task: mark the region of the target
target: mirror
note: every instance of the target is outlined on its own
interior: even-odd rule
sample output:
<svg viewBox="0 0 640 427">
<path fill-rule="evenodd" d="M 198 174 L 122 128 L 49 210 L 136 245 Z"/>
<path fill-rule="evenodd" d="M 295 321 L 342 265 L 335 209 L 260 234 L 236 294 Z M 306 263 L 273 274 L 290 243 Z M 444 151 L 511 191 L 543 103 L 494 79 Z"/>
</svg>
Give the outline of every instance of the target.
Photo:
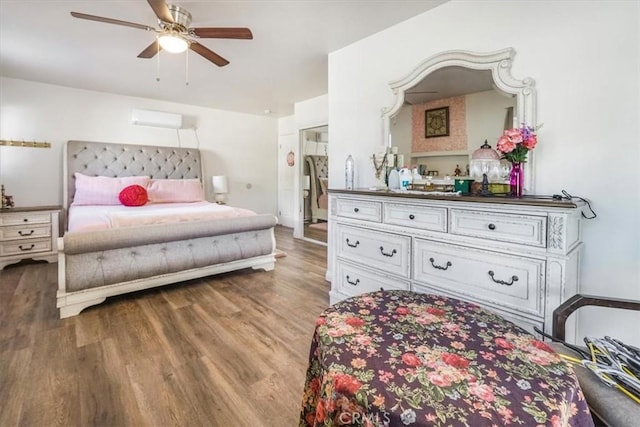
<svg viewBox="0 0 640 427">
<path fill-rule="evenodd" d="M 328 157 L 327 153 L 328 147 L 328 125 L 301 130 L 301 135 L 303 158 L 300 181 L 302 185 L 301 209 L 303 225 L 303 238 L 325 243 L 327 242 L 328 210 Z"/>
<path fill-rule="evenodd" d="M 519 81 L 509 74 L 516 50 L 509 48 L 491 53 L 476 53 L 465 51 L 447 51 L 427 59 L 403 78 L 389 84 L 396 98 L 393 104 L 382 112 L 385 141 L 389 147 L 396 146 L 406 165 L 425 165 L 429 172 L 437 172 L 439 176 L 452 175 L 457 168 L 461 175 L 467 175 L 466 167 L 470 162 L 471 153 L 481 146 L 485 139 L 494 149 L 503 129 L 524 125 L 536 126 L 535 81 L 529 77 Z M 534 150 L 528 156 L 525 166 L 525 193 L 533 193 L 533 178 Z"/>
</svg>

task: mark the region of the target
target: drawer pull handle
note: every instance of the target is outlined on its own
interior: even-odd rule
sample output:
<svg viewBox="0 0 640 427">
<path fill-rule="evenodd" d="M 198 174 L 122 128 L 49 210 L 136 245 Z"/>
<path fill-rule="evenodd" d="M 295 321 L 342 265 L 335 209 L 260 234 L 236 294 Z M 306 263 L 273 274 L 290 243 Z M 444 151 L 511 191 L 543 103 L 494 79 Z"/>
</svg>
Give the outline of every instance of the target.
<svg viewBox="0 0 640 427">
<path fill-rule="evenodd" d="M 24 247 L 21 245 L 18 246 L 21 251 L 27 251 L 32 250 L 35 246 L 36 245 L 32 244 L 28 247 Z"/>
<path fill-rule="evenodd" d="M 354 208 L 354 212 L 357 213 L 359 212 L 359 208 L 355 207 L 357 208 Z"/>
<path fill-rule="evenodd" d="M 448 260 L 445 266 L 436 265 L 435 262 L 434 258 L 430 258 L 429 260 L 431 263 L 432 267 L 433 267 L 440 270 L 446 270 L 453 265 L 452 264 L 450 261 L 449 262 Z"/>
<path fill-rule="evenodd" d="M 34 230 L 30 230 L 30 232 L 28 233 L 23 233 L 22 230 L 19 230 L 18 233 L 21 236 L 29 236 L 33 234 L 34 232 Z"/>
<path fill-rule="evenodd" d="M 354 280 L 356 281 L 352 281 L 351 282 L 349 274 L 348 276 L 347 274 L 346 279 L 347 283 L 351 284 L 349 285 L 357 286 L 359 284 L 360 280 L 358 279 Z"/>
<path fill-rule="evenodd" d="M 24 218 L 23 221 L 24 222 L 28 222 L 29 221 L 28 218 Z"/>
<path fill-rule="evenodd" d="M 395 250 L 394 248 L 391 253 L 385 253 L 384 251 L 384 247 L 382 246 L 380 246 L 380 251 L 383 256 L 389 257 L 393 257 L 397 252 L 396 248 Z"/>
<path fill-rule="evenodd" d="M 349 239 L 347 237 L 346 242 L 346 244 L 350 247 L 355 248 L 361 243 L 357 240 L 354 244 L 350 243 Z"/>
<path fill-rule="evenodd" d="M 495 224 L 491 223 L 488 226 L 488 228 L 491 230 L 495 230 L 496 227 Z"/>
<path fill-rule="evenodd" d="M 409 218 L 410 220 L 414 220 L 415 219 L 415 215 L 411 214 L 410 213 Z"/>
<path fill-rule="evenodd" d="M 511 281 L 509 282 L 503 281 L 499 279 L 495 279 L 494 276 L 494 272 L 490 270 L 488 273 L 492 280 L 496 283 L 503 285 L 509 286 L 513 285 L 513 283 L 519 280 L 518 276 L 514 275 L 511 277 Z"/>
</svg>

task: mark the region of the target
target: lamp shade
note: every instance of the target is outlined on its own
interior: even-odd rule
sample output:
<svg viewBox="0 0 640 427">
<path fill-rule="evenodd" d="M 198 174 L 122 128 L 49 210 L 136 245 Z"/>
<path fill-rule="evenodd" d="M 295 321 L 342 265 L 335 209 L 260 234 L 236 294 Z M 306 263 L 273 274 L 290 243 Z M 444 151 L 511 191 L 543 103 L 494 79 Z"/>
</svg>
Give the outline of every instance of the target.
<svg viewBox="0 0 640 427">
<path fill-rule="evenodd" d="M 478 149 L 473 152 L 471 156 L 470 167 L 470 176 L 473 178 L 480 178 L 486 174 L 489 179 L 495 179 L 499 178 L 501 174 L 500 169 L 500 156 L 485 140 L 484 144 Z"/>
<path fill-rule="evenodd" d="M 186 51 L 189 45 L 187 41 L 182 37 L 178 34 L 174 32 L 170 32 L 160 36 L 158 39 L 158 42 L 162 48 L 171 53 L 180 53 Z"/>
<path fill-rule="evenodd" d="M 214 194 L 224 194 L 228 193 L 227 180 L 226 176 L 212 176 L 212 178 L 213 190 Z"/>
</svg>

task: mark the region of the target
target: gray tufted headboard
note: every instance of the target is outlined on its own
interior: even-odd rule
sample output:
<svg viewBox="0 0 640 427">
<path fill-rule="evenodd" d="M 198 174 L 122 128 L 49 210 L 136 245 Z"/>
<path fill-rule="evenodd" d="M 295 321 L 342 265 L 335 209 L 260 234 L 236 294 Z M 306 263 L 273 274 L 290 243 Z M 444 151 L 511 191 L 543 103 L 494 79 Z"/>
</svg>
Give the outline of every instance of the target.
<svg viewBox="0 0 640 427">
<path fill-rule="evenodd" d="M 65 212 L 73 201 L 75 190 L 75 182 L 74 173 L 78 172 L 90 176 L 100 176 L 115 177 L 147 175 L 155 179 L 190 179 L 197 178 L 202 181 L 203 173 L 200 153 L 199 149 L 189 148 L 167 147 L 79 141 L 69 141 L 65 144 L 64 157 L 64 189 L 63 200 Z"/>
</svg>

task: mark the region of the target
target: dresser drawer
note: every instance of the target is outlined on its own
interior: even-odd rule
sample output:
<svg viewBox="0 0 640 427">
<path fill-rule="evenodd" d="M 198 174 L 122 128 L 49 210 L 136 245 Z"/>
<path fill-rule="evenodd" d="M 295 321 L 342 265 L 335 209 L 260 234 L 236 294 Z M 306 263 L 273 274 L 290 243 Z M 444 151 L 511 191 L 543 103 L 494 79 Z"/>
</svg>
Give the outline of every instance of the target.
<svg viewBox="0 0 640 427">
<path fill-rule="evenodd" d="M 51 223 L 51 217 L 50 213 L 46 212 L 18 212 L 14 213 L 7 213 L 0 215 L 0 226 L 7 226 L 16 225 Z"/>
<path fill-rule="evenodd" d="M 337 240 L 336 244 L 338 248 L 337 254 L 339 258 L 343 258 L 375 268 L 409 278 L 409 270 L 411 239 L 410 237 L 374 231 L 367 229 L 337 224 Z"/>
<path fill-rule="evenodd" d="M 413 266 L 414 279 L 418 282 L 468 296 L 478 301 L 484 301 L 496 306 L 507 307 L 513 310 L 538 316 L 544 316 L 544 287 L 545 261 L 465 247 L 415 239 Z"/>
<path fill-rule="evenodd" d="M 384 223 L 388 224 L 409 227 L 419 229 L 446 232 L 447 224 L 447 212 L 446 208 L 442 208 L 429 206 L 421 206 L 392 203 L 384 203 Z"/>
<path fill-rule="evenodd" d="M 513 243 L 537 247 L 546 247 L 546 216 L 524 215 L 500 213 L 458 209 L 450 209 L 450 233 L 460 235 Z"/>
<path fill-rule="evenodd" d="M 30 225 L 21 225 L 0 227 L 0 241 L 17 240 L 24 239 L 48 237 L 51 235 L 51 228 L 50 224 L 36 224 Z"/>
<path fill-rule="evenodd" d="M 440 288 L 431 287 L 422 285 L 415 285 L 412 290 L 419 293 L 423 293 L 441 295 L 455 298 L 476 304 L 496 314 L 520 327 L 535 336 L 540 336 L 534 329 L 534 326 L 541 330 L 544 330 L 544 323 L 542 319 L 534 320 L 516 314 L 512 311 L 506 311 L 489 304 L 486 304 L 473 298 L 466 298 L 453 292 L 448 292 Z"/>
<path fill-rule="evenodd" d="M 386 290 L 391 289 L 400 289 L 409 290 L 410 286 L 409 282 L 404 280 L 396 279 L 382 275 L 373 271 L 358 267 L 342 261 L 338 261 L 337 265 L 338 277 L 338 288 L 341 293 L 354 296 L 369 292 L 378 291 L 382 288 Z"/>
<path fill-rule="evenodd" d="M 382 202 L 365 201 L 350 199 L 336 198 L 336 210 L 338 216 L 343 217 L 378 222 L 382 221 Z"/>
<path fill-rule="evenodd" d="M 0 243 L 0 256 L 21 255 L 26 255 L 41 252 L 50 252 L 52 249 L 52 239 L 39 240 L 35 240 L 13 241 L 4 242 Z"/>
</svg>

